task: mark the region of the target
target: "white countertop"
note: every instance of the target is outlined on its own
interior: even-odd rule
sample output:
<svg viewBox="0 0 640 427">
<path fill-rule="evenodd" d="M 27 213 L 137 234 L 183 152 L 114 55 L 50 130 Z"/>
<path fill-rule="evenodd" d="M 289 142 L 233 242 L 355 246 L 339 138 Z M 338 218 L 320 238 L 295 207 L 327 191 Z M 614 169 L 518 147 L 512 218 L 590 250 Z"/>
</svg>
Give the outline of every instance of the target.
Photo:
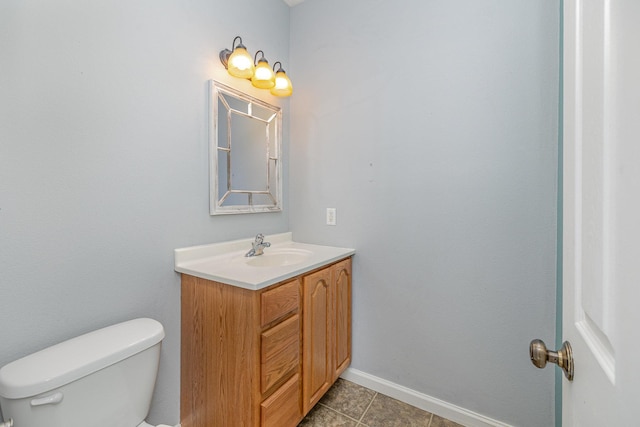
<svg viewBox="0 0 640 427">
<path fill-rule="evenodd" d="M 175 271 L 218 282 L 253 290 L 257 290 L 296 276 L 350 256 L 356 253 L 354 249 L 300 243 L 292 241 L 292 232 L 265 236 L 264 241 L 272 243 L 270 247 L 264 249 L 264 255 L 253 257 L 245 257 L 246 253 L 251 249 L 254 238 L 250 238 L 220 243 L 175 249 Z"/>
</svg>

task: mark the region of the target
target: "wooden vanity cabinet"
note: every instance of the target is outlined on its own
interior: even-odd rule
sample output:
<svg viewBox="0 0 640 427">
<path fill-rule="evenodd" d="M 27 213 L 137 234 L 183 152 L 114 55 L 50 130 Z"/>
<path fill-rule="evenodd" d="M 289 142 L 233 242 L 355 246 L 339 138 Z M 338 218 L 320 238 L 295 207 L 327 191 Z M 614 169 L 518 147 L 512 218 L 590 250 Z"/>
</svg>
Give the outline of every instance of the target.
<svg viewBox="0 0 640 427">
<path fill-rule="evenodd" d="M 303 292 L 303 363 L 303 410 L 305 414 L 316 404 L 351 362 L 351 259 L 349 258 L 326 268 L 304 276 L 302 280 Z"/>
<path fill-rule="evenodd" d="M 181 427 L 295 427 L 350 363 L 351 341 L 351 259 L 349 258 L 310 273 L 255 291 L 182 274 L 181 353 Z"/>
</svg>

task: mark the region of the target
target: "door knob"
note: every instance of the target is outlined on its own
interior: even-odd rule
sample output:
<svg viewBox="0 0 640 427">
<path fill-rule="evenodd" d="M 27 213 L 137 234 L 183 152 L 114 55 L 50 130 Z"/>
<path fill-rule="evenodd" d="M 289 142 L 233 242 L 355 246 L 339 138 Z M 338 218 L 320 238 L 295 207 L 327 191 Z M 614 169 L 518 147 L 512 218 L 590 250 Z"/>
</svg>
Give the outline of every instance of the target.
<svg viewBox="0 0 640 427">
<path fill-rule="evenodd" d="M 548 350 L 544 342 L 538 339 L 533 339 L 530 344 L 530 357 L 533 364 L 537 367 L 542 369 L 546 366 L 547 362 L 555 363 L 563 370 L 566 378 L 570 381 L 572 381 L 574 376 L 574 362 L 571 345 L 568 341 L 564 342 L 560 350 L 556 351 L 552 351 Z"/>
</svg>

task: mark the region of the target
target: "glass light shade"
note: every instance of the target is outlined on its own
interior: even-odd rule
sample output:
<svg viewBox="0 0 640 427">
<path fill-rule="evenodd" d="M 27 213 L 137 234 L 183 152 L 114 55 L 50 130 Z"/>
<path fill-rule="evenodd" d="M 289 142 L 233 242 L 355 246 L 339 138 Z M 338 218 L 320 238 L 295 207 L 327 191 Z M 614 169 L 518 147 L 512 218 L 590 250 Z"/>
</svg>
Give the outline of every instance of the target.
<svg viewBox="0 0 640 427">
<path fill-rule="evenodd" d="M 275 86 L 271 88 L 271 94 L 281 97 L 286 97 L 291 96 L 293 91 L 292 84 L 290 80 L 284 71 L 279 70 L 275 75 Z"/>
<path fill-rule="evenodd" d="M 251 78 L 252 84 L 255 87 L 263 89 L 268 89 L 274 87 L 276 83 L 275 75 L 273 71 L 266 60 L 262 59 L 259 60 L 254 73 L 253 77 Z"/>
<path fill-rule="evenodd" d="M 245 48 L 238 46 L 232 52 L 228 59 L 228 73 L 235 77 L 244 78 L 251 78 L 254 73 L 254 67 L 253 60 Z"/>
</svg>

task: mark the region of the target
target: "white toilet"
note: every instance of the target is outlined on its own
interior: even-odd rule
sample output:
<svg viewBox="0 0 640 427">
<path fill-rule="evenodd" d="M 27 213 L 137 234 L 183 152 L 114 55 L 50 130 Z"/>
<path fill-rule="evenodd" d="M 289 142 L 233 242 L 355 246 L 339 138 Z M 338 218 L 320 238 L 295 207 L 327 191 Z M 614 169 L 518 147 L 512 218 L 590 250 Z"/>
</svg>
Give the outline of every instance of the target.
<svg viewBox="0 0 640 427">
<path fill-rule="evenodd" d="M 140 318 L 107 327 L 63 342 L 8 364 L 0 369 L 0 407 L 7 426 L 13 423 L 13 427 L 152 427 L 144 421 L 149 410 L 159 364 L 161 342 L 164 337 L 164 329 L 160 323 L 152 319 Z M 157 427 L 169 427 L 164 424 Z"/>
</svg>

